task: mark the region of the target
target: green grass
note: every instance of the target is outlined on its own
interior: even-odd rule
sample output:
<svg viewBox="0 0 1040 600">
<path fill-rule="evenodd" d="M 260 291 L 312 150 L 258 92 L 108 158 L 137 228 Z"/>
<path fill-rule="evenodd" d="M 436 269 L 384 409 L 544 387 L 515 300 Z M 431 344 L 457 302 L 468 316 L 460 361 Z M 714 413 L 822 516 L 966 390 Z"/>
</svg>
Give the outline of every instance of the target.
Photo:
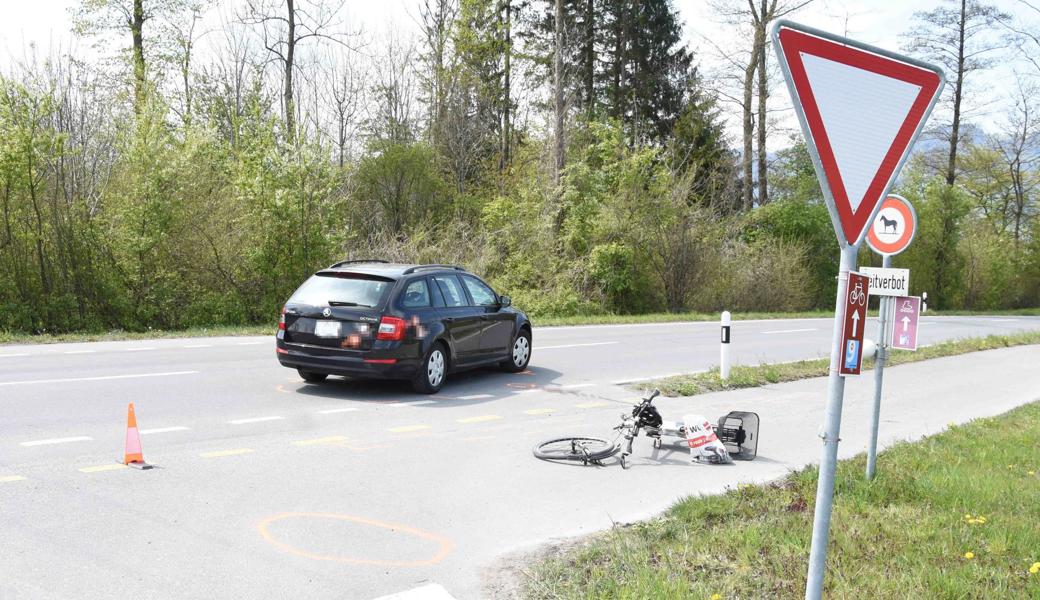
<svg viewBox="0 0 1040 600">
<path fill-rule="evenodd" d="M 552 316 L 536 316 L 531 319 L 539 326 L 587 325 L 598 324 L 621 324 L 655 322 L 719 321 L 721 313 L 689 312 L 679 313 L 653 313 L 637 315 L 611 314 L 567 316 L 562 317 Z M 833 310 L 818 310 L 814 311 L 790 312 L 758 312 L 732 313 L 733 320 L 780 319 L 833 318 Z M 1040 308 L 985 311 L 941 311 L 929 310 L 926 316 L 982 316 L 997 315 L 1020 316 L 1040 316 Z M 877 314 L 874 309 L 870 314 Z"/>
<path fill-rule="evenodd" d="M 583 315 L 571 316 L 537 316 L 532 318 L 536 325 L 545 326 L 646 323 L 663 322 L 720 321 L 720 313 L 690 312 L 679 312 L 677 313 L 618 314 Z M 736 313 L 731 314 L 734 320 L 824 318 L 833 316 L 833 311 L 804 311 L 800 312 L 758 312 Z"/>
<path fill-rule="evenodd" d="M 273 323 L 268 325 L 199 327 L 182 330 L 149 330 L 137 332 L 120 330 L 97 333 L 30 334 L 0 331 L 0 344 L 27 344 L 69 342 L 117 341 L 125 340 L 222 336 L 274 335 L 277 325 Z"/>
<path fill-rule="evenodd" d="M 1033 403 L 996 418 L 975 421 L 919 442 L 899 444 L 880 454 L 877 479 L 864 480 L 864 455 L 839 463 L 827 567 L 825 597 L 833 599 L 917 599 L 1040 598 L 1040 573 L 1028 572 L 1040 556 L 1040 403 Z M 804 590 L 818 472 L 813 466 L 770 485 L 743 485 L 722 495 L 682 499 L 661 517 L 599 534 L 534 566 L 523 588 L 528 599 L 589 598 L 616 599 L 672 598 L 707 599 L 718 593 L 721 598 L 801 598 Z"/>
<path fill-rule="evenodd" d="M 116 330 L 105 332 L 74 332 L 51 334 L 33 334 L 0 330 L 0 344 L 23 344 L 69 342 L 110 341 L 144 339 L 226 336 L 264 335 L 274 332 L 275 324 L 255 325 L 201 327 L 179 330 L 158 330 L 134 331 Z M 551 326 L 706 321 L 717 322 L 720 318 L 719 313 L 684 312 L 680 313 L 653 313 L 637 315 L 619 315 L 615 314 L 564 316 L 533 316 L 532 320 L 536 326 Z M 801 312 L 760 312 L 732 313 L 733 320 L 828 318 L 834 316 L 832 311 L 805 311 Z M 982 312 L 966 311 L 929 311 L 928 316 L 1014 315 L 1025 316 L 1040 316 L 1040 308 Z"/>
<path fill-rule="evenodd" d="M 729 380 L 722 380 L 717 367 L 706 372 L 676 376 L 633 384 L 633 389 L 646 390 L 657 388 L 666 396 L 690 396 L 704 393 L 759 386 L 828 375 L 829 359 L 822 358 L 788 363 L 766 364 L 755 366 L 732 366 Z M 1012 334 L 952 340 L 921 348 L 915 352 L 895 350 L 890 350 L 885 366 L 891 366 L 978 351 L 1030 344 L 1040 344 L 1040 330 Z M 874 364 L 872 358 L 864 361 L 864 370 L 872 369 Z"/>
</svg>

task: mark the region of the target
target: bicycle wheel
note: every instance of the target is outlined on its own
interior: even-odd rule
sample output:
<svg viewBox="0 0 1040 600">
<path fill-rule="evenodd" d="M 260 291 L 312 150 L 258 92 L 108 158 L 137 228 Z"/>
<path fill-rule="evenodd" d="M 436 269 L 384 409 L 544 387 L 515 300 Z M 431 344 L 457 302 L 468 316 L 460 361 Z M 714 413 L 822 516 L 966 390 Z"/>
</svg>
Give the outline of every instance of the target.
<svg viewBox="0 0 1040 600">
<path fill-rule="evenodd" d="M 614 455 L 621 447 L 617 444 L 601 438 L 583 437 L 567 437 L 553 439 L 542 442 L 534 447 L 533 452 L 536 457 L 545 460 L 568 460 L 585 462 L 602 460 Z"/>
</svg>

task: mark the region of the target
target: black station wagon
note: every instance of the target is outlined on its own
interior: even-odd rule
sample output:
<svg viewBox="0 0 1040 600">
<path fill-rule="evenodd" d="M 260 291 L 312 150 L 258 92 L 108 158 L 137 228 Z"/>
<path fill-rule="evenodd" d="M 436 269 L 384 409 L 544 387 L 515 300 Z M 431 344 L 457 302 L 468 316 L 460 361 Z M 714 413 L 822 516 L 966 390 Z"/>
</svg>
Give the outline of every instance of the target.
<svg viewBox="0 0 1040 600">
<path fill-rule="evenodd" d="M 305 381 L 319 384 L 331 374 L 365 378 L 408 379 L 418 393 L 435 393 L 441 388 L 448 373 L 495 363 L 508 372 L 525 371 L 531 357 L 532 327 L 527 315 L 511 306 L 510 296 L 500 295 L 481 279 L 458 266 L 393 264 L 376 260 L 339 262 L 313 275 L 296 290 L 282 309 L 276 343 L 277 357 L 283 366 L 296 369 Z"/>
</svg>

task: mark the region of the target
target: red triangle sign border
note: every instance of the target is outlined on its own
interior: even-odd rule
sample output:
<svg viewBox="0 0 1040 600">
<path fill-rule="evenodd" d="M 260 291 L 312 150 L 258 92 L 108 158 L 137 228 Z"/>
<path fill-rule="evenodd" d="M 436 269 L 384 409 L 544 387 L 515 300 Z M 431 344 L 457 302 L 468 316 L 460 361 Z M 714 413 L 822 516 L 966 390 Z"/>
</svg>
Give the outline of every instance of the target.
<svg viewBox="0 0 1040 600">
<path fill-rule="evenodd" d="M 819 178 L 829 195 L 836 234 L 842 246 L 860 244 L 866 232 L 866 227 L 894 181 L 900 167 L 912 144 L 927 118 L 934 102 L 944 83 L 941 69 L 909 63 L 907 59 L 884 51 L 788 22 L 780 22 L 775 25 L 774 36 L 781 62 L 785 64 L 793 103 L 800 114 L 807 143 L 818 158 Z M 802 59 L 803 53 L 919 86 L 919 91 L 857 208 L 853 210 L 842 176 Z"/>
</svg>

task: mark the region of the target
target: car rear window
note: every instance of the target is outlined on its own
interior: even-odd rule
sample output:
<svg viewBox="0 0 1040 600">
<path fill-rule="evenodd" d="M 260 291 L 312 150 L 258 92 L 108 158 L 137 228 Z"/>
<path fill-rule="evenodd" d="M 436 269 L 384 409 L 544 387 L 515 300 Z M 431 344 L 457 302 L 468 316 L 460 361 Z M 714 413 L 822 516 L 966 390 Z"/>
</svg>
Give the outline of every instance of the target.
<svg viewBox="0 0 1040 600">
<path fill-rule="evenodd" d="M 420 279 L 410 283 L 405 290 L 402 297 L 401 305 L 406 308 L 416 308 L 431 307 L 432 305 L 428 288 L 425 279 Z"/>
<path fill-rule="evenodd" d="M 322 306 L 334 303 L 343 306 L 376 307 L 380 305 L 393 283 L 393 280 L 368 275 L 349 273 L 318 273 L 310 278 L 299 287 L 288 302 Z"/>
</svg>

